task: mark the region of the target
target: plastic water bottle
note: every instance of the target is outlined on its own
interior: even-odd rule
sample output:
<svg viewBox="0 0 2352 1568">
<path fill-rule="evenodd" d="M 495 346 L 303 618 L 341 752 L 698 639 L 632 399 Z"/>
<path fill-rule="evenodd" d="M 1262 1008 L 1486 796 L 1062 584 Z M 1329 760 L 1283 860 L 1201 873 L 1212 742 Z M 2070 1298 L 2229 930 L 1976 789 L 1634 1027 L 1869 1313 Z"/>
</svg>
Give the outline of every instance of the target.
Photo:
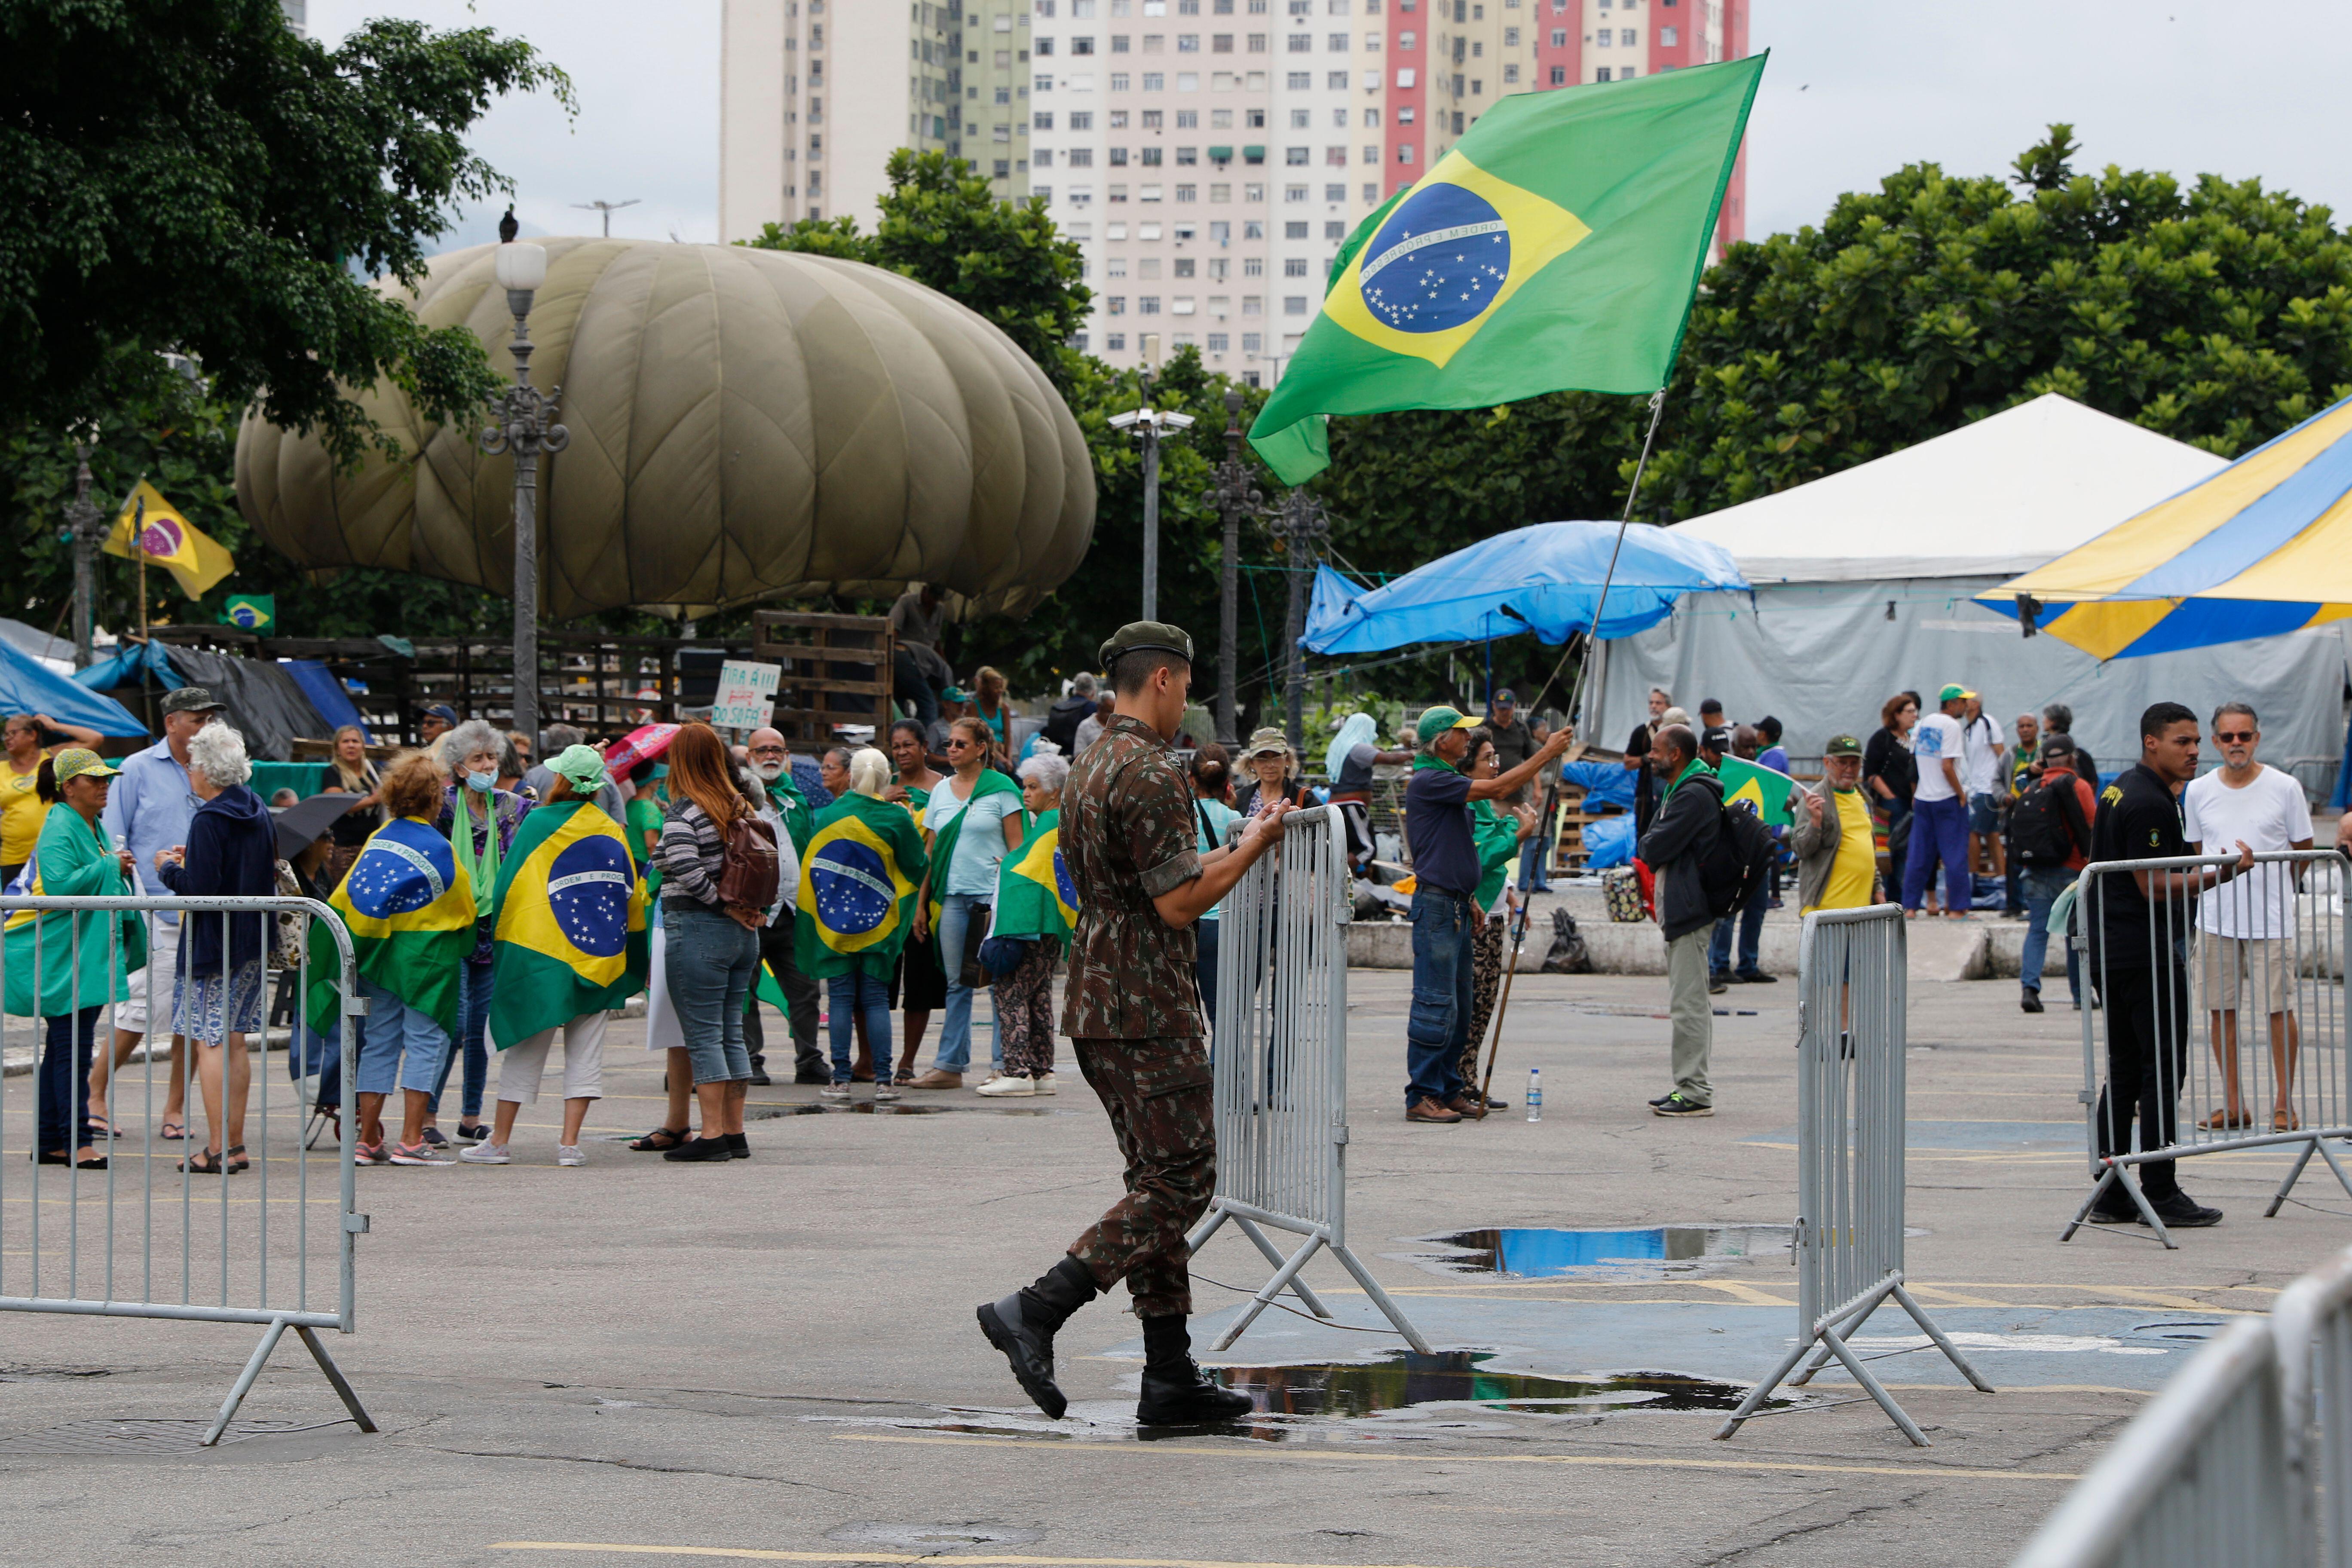
<svg viewBox="0 0 2352 1568">
<path fill-rule="evenodd" d="M 1542 1119 L 1542 1096 L 1539 1068 L 1531 1067 L 1529 1070 L 1529 1080 L 1526 1096 L 1527 1120 L 1530 1122 L 1539 1122 Z"/>
</svg>

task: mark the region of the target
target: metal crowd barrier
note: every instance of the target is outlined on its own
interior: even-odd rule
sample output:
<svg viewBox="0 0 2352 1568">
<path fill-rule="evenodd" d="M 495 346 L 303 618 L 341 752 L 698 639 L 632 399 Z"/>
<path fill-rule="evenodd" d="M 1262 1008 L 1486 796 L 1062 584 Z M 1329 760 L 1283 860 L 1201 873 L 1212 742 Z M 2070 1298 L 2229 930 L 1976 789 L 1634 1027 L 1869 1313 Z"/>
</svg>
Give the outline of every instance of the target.
<svg viewBox="0 0 2352 1568">
<path fill-rule="evenodd" d="M 2346 1568 L 2352 1563 L 2352 1253 L 2345 1253 L 2283 1290 L 2269 1319 L 2242 1317 L 2209 1342 L 2128 1426 L 2028 1543 L 2013 1568 Z"/>
<path fill-rule="evenodd" d="M 2347 1072 L 2343 859 L 2332 849 L 2258 854 L 2252 872 L 2198 892 L 2191 882 L 2237 862 L 2234 854 L 2098 862 L 2084 868 L 2075 910 L 2074 938 L 2099 1005 L 2082 1013 L 2088 1169 L 2096 1182 L 2059 1237 L 2070 1240 L 2111 1187 L 2125 1193 L 2165 1247 L 2177 1247 L 2132 1173 L 2137 1165 L 2212 1152 L 2299 1145 L 2302 1150 L 2263 1213 L 2274 1217 L 2315 1154 L 2352 1195 L 2352 1175 L 2326 1141 L 2352 1139 L 2352 1081 Z M 2110 1109 L 2131 1116 L 2132 1106 L 2108 1104 L 2119 1064 L 2127 1082 L 2153 1072 L 2158 1124 L 2133 1115 L 2131 1139 L 2102 1136 Z M 2137 878 L 2145 872 L 2168 879 L 2147 903 L 2145 931 L 2128 943 L 2100 937 L 2115 900 L 2144 900 Z"/>
<path fill-rule="evenodd" d="M 39 984 L 46 964 L 70 963 L 65 1017 L 0 1016 L 0 1050 L 21 1050 L 28 1037 L 36 1066 L 29 1086 L 13 1095 L 0 1083 L 0 1310 L 254 1324 L 266 1331 L 203 1441 L 215 1444 L 287 1330 L 295 1331 L 362 1431 L 377 1429 L 318 1334 L 354 1331 L 354 1244 L 368 1220 L 355 1209 L 356 1020 L 364 1013 L 349 932 L 326 904 L 298 897 L 0 897 L 0 919 L 10 933 L 0 948 L 0 996 L 27 977 L 10 969 L 30 964 L 33 1005 L 55 1001 Z M 184 946 L 203 921 L 219 921 L 226 952 L 232 915 L 295 916 L 297 930 L 327 932 L 334 952 L 319 954 L 340 994 L 341 1141 L 313 1153 L 302 1134 L 319 1094 L 299 1069 L 313 1062 L 317 1040 L 298 1016 L 289 1036 L 288 1080 L 276 1079 L 265 1040 L 246 1037 L 255 1078 L 241 1103 L 247 1172 L 191 1173 L 186 1163 L 206 1150 L 211 1124 L 194 1039 L 181 1048 L 187 1077 L 183 1142 L 159 1137 L 169 1078 L 158 1083 L 159 1059 L 174 1031 L 176 976 L 168 945 L 158 951 L 156 914 L 178 914 Z M 115 1051 L 111 974 L 125 966 L 122 913 L 147 922 L 152 963 L 127 978 L 147 1009 L 147 1050 L 136 1079 L 126 1062 L 114 1067 L 108 1084 L 108 1127 L 91 1129 L 103 1170 L 82 1169 L 77 1157 L 93 1057 Z M 223 1044 L 218 1079 L 223 1153 L 230 1148 L 231 1051 Z M 308 992 L 313 953 L 305 939 L 290 963 L 299 991 Z M 266 940 L 257 1012 L 266 1007 L 278 970 Z M 65 1168 L 35 1158 L 62 1142 Z M 241 996 L 220 1020 L 233 1026 L 246 1012 Z"/>
<path fill-rule="evenodd" d="M 1800 1205 L 1793 1243 L 1800 1280 L 1795 1347 L 1721 1426 L 1716 1438 L 1729 1438 L 1783 1380 L 1800 1387 L 1835 1358 L 1916 1446 L 1929 1441 L 1865 1364 L 1846 1342 L 1891 1298 L 1978 1390 L 1993 1392 L 1904 1287 L 1907 984 L 1906 925 L 1899 907 L 1881 905 L 1864 909 L 1814 911 L 1804 918 L 1800 952 L 1799 1129 Z M 1811 1364 L 1789 1376 L 1810 1353 Z"/>
<path fill-rule="evenodd" d="M 1279 847 L 1253 865 L 1225 899 L 1220 918 L 1219 978 L 1214 1035 L 1214 1095 L 1218 1184 L 1210 1211 L 1186 1241 L 1194 1253 L 1230 1219 L 1276 1270 L 1213 1348 L 1223 1351 L 1286 1289 L 1319 1319 L 1332 1315 L 1298 1274 L 1318 1250 L 1329 1250 L 1417 1352 L 1431 1348 L 1346 1244 L 1346 931 L 1352 909 L 1342 824 L 1336 807 L 1320 806 L 1287 814 Z M 1265 1233 L 1270 1227 L 1307 1238 L 1286 1258 Z"/>
</svg>

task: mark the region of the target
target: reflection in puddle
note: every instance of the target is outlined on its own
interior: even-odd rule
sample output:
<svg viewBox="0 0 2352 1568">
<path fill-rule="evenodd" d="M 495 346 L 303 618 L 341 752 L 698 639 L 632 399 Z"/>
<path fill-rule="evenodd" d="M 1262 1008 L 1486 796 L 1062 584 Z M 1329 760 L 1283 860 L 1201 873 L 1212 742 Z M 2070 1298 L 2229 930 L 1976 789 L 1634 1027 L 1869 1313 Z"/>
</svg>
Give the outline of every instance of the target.
<svg viewBox="0 0 2352 1568">
<path fill-rule="evenodd" d="M 1782 1225 L 1717 1226 L 1673 1226 L 1597 1230 L 1548 1228 L 1494 1228 L 1468 1230 L 1420 1239 L 1458 1250 L 1446 1253 L 1412 1255 L 1412 1260 L 1437 1272 L 1458 1275 L 1487 1274 L 1528 1279 L 1576 1276 L 1634 1280 L 1711 1271 L 1714 1268 L 1749 1258 L 1778 1259 L 1789 1255 L 1793 1227 Z"/>
</svg>

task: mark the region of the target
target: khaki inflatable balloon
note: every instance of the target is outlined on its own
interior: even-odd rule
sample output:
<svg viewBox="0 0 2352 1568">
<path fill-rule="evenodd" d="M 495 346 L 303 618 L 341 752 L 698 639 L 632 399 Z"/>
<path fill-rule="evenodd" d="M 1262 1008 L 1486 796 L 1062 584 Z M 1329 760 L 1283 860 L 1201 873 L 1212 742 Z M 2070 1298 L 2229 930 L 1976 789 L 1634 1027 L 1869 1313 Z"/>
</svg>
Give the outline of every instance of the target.
<svg viewBox="0 0 2352 1568">
<path fill-rule="evenodd" d="M 1097 499 L 1089 454 L 1075 420 L 1043 373 L 999 330 L 943 295 L 885 270 L 813 255 L 623 239 L 556 238 L 530 318 L 534 385 L 562 391 L 556 416 L 571 434 L 568 450 L 541 461 L 539 520 L 542 610 L 558 618 L 629 605 L 671 615 L 827 592 L 893 596 L 911 581 L 931 581 L 980 608 L 1021 612 L 1072 574 L 1090 543 Z M 511 593 L 511 460 L 482 453 L 476 430 L 425 426 L 396 387 L 377 386 L 359 400 L 415 460 L 370 456 L 358 468 L 339 473 L 320 443 L 247 416 L 238 437 L 236 480 L 244 514 L 273 547 L 305 567 L 378 566 Z M 428 325 L 470 327 L 506 377 L 513 321 L 493 277 L 492 245 L 435 258 L 415 302 Z"/>
</svg>

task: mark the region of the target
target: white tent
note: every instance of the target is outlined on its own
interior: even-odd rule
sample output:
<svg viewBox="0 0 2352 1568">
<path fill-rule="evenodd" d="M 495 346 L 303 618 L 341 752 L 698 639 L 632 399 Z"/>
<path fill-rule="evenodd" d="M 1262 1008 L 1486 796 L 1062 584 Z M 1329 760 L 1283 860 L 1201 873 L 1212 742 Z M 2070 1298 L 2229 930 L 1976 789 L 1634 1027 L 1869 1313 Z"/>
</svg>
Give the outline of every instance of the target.
<svg viewBox="0 0 2352 1568">
<path fill-rule="evenodd" d="M 1662 686 L 1695 714 L 1702 697 L 1720 698 L 1733 721 L 1779 716 L 1792 756 L 1812 756 L 1836 732 L 1868 737 L 1885 698 L 1905 688 L 1932 697 L 1948 680 L 1978 689 L 2006 735 L 2015 716 L 2057 700 L 2074 710 L 2074 734 L 2108 773 L 2137 757 L 2137 715 L 2152 701 L 2177 699 L 2203 713 L 2223 698 L 2250 700 L 2263 716 L 2264 758 L 2283 767 L 2302 760 L 2304 782 L 2315 787 L 2343 749 L 2347 647 L 2340 623 L 2263 640 L 2104 664 L 2052 637 L 2023 637 L 2018 623 L 1970 602 L 1975 595 L 2057 556 L 2225 466 L 2223 459 L 2052 394 L 1874 461 L 1676 526 L 1731 552 L 1755 592 L 1686 595 L 1664 624 L 1604 647 L 1594 742 L 1617 746 L 1644 714 L 1648 689 Z"/>
</svg>

